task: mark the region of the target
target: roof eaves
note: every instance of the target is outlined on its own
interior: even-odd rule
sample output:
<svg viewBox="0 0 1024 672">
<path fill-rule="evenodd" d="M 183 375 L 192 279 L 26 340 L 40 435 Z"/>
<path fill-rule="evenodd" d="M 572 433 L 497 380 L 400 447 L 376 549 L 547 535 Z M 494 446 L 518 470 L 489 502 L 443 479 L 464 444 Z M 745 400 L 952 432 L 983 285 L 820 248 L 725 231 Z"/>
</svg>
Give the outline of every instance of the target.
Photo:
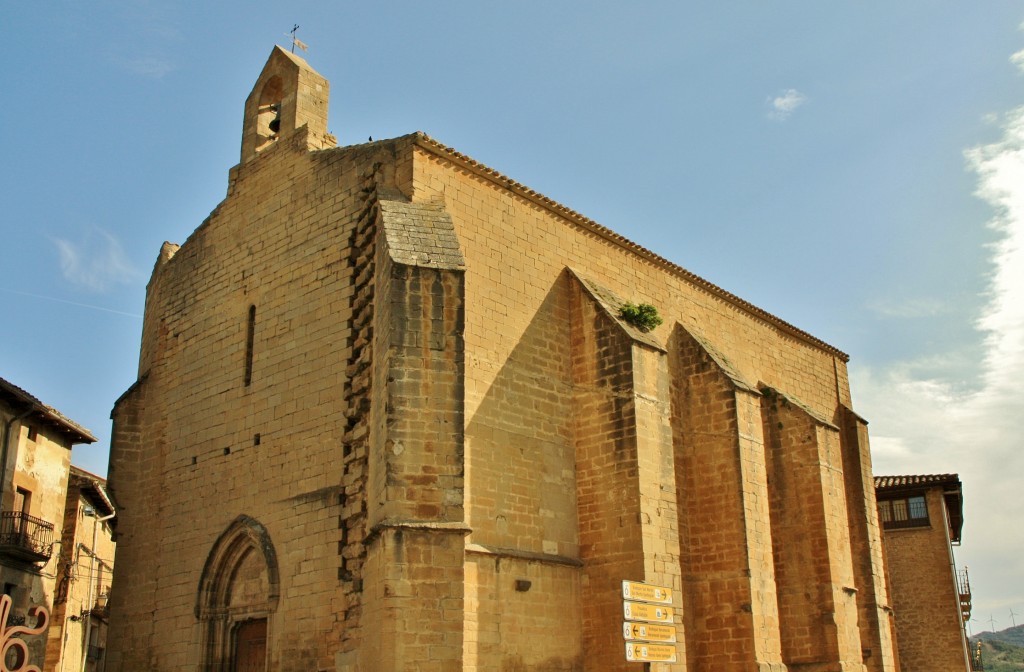
<svg viewBox="0 0 1024 672">
<path fill-rule="evenodd" d="M 18 402 L 29 406 L 32 412 L 37 414 L 61 431 L 65 432 L 71 436 L 72 443 L 93 443 L 98 440 L 90 431 L 64 415 L 54 408 L 46 404 L 23 389 L 0 377 L 0 390 Z"/>
<path fill-rule="evenodd" d="M 882 476 L 874 476 L 874 482 L 876 490 L 898 490 L 902 489 L 941 486 L 951 486 L 960 487 L 961 483 L 958 474 L 948 474 L 904 475 Z"/>
<path fill-rule="evenodd" d="M 105 487 L 105 479 L 72 465 L 71 470 L 71 475 L 83 482 L 89 489 L 94 497 L 90 497 L 101 503 L 107 510 L 107 514 L 114 514 L 116 509 Z"/>
</svg>

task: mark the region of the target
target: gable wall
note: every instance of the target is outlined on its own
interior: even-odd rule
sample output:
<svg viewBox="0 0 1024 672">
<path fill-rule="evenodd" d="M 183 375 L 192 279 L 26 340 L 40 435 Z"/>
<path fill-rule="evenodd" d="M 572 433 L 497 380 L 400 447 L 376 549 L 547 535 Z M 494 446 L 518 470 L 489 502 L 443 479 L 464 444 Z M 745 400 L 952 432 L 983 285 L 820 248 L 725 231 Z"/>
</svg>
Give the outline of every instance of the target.
<svg viewBox="0 0 1024 672">
<path fill-rule="evenodd" d="M 245 513 L 266 527 L 279 556 L 282 595 L 303 595 L 302 599 L 282 599 L 268 622 L 272 669 L 313 669 L 331 664 L 343 631 L 340 618 L 347 606 L 339 588 L 339 521 L 351 285 L 349 247 L 352 228 L 360 206 L 361 175 L 376 162 L 390 163 L 390 180 L 402 168 L 380 147 L 307 153 L 300 136 L 293 147 L 285 141 L 235 169 L 229 195 L 170 260 L 158 265 L 148 291 L 140 382 L 116 408 L 109 485 L 119 503 L 119 570 L 112 595 L 111 669 L 181 669 L 198 663 L 203 636 L 194 612 L 200 575 L 212 544 L 236 517 Z M 244 384 L 249 306 L 256 305 L 251 385 Z"/>
</svg>

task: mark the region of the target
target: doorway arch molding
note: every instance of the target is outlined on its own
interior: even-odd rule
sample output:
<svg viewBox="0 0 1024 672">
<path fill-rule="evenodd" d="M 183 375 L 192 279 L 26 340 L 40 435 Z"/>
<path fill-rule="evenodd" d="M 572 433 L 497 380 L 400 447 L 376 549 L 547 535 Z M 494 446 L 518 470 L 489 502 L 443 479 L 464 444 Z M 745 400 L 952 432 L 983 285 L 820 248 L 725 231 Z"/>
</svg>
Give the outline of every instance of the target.
<svg viewBox="0 0 1024 672">
<path fill-rule="evenodd" d="M 248 621 L 266 619 L 270 628 L 271 616 L 277 607 L 280 594 L 280 576 L 276 552 L 268 531 L 258 520 L 246 515 L 239 515 L 219 536 L 210 549 L 201 574 L 196 594 L 195 615 L 201 626 L 202 671 L 214 672 L 232 669 L 235 655 L 235 635 L 240 625 Z M 266 588 L 257 599 L 238 603 L 235 594 L 242 566 L 251 569 L 259 567 Z"/>
</svg>

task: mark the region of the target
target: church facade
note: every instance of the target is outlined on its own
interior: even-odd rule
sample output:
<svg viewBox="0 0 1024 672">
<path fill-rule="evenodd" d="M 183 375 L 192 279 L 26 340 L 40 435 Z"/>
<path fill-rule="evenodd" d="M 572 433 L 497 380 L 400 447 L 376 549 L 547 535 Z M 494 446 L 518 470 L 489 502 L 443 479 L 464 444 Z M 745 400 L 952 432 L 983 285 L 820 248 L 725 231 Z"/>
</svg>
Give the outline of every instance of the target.
<svg viewBox="0 0 1024 672">
<path fill-rule="evenodd" d="M 107 670 L 565 670 L 635 670 L 642 665 L 627 660 L 622 581 L 642 582 L 671 589 L 669 660 L 649 662 L 649 670 L 893 672 L 898 669 L 866 426 L 852 408 L 845 353 L 422 133 L 342 148 L 327 131 L 328 82 L 299 58 L 276 47 L 245 105 L 241 162 L 231 171 L 227 197 L 182 245 L 164 244 L 148 285 L 138 380 L 115 404 L 109 485 L 119 509 L 117 573 L 111 594 Z M 660 325 L 631 323 L 630 306 L 655 306 Z"/>
</svg>

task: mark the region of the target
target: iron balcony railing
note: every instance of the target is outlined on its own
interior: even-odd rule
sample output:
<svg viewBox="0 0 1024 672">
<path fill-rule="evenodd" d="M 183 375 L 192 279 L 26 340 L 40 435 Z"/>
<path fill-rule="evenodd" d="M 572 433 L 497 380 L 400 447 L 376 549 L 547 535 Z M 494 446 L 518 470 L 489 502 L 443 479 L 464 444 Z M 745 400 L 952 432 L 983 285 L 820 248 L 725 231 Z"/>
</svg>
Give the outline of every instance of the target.
<svg viewBox="0 0 1024 672">
<path fill-rule="evenodd" d="M 972 607 L 972 597 L 967 567 L 956 571 L 956 579 L 963 622 L 966 623 L 970 618 Z"/>
<path fill-rule="evenodd" d="M 52 558 L 54 529 L 53 523 L 33 517 L 21 511 L 5 511 L 0 514 L 0 553 L 29 562 L 45 562 Z"/>
</svg>

